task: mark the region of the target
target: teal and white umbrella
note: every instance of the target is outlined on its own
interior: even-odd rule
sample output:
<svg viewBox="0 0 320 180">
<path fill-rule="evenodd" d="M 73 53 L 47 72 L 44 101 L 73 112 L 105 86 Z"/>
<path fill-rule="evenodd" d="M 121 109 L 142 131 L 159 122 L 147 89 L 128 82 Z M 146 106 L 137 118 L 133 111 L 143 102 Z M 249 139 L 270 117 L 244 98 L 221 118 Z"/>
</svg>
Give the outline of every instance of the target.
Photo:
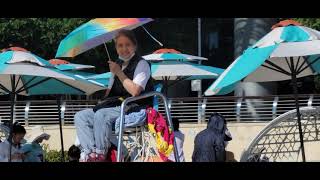
<svg viewBox="0 0 320 180">
<path fill-rule="evenodd" d="M 163 80 L 166 88 L 167 85 L 169 80 L 179 81 L 184 80 L 207 79 L 216 79 L 224 70 L 224 69 L 208 66 L 192 63 L 188 62 L 174 61 L 165 61 L 161 62 L 152 62 L 151 65 L 151 75 L 153 79 L 158 80 Z M 86 79 L 90 80 L 94 80 L 107 86 L 109 80 L 112 75 L 113 74 L 109 72 L 97 75 L 87 76 Z"/>
<path fill-rule="evenodd" d="M 154 53 L 147 55 L 143 56 L 143 58 L 149 61 L 175 61 L 179 60 L 186 61 L 205 60 L 209 60 L 207 58 L 203 57 L 190 55 L 186 54 L 178 53 Z"/>
<path fill-rule="evenodd" d="M 0 94 L 9 94 L 11 102 L 11 112 L 10 123 L 13 124 L 13 109 L 15 97 L 18 94 L 23 95 L 60 94 L 69 94 L 86 95 L 91 94 L 97 91 L 105 89 L 105 87 L 95 81 L 91 81 L 91 82 L 80 76 L 68 72 L 62 71 L 56 68 L 47 61 L 35 55 L 28 52 L 18 51 L 7 51 L 0 54 Z M 62 136 L 60 99 L 58 99 L 59 122 L 62 148 L 63 153 L 63 143 Z M 11 145 L 10 147 L 10 153 L 11 151 Z"/>
<path fill-rule="evenodd" d="M 307 27 L 294 25 L 288 25 L 290 26 L 278 27 L 274 29 L 251 47 L 250 47 L 229 66 L 222 74 L 204 93 L 208 96 L 217 94 L 224 88 L 240 81 L 261 82 L 286 80 L 291 79 L 295 96 L 297 113 L 303 161 L 305 161 L 305 157 L 302 132 L 299 109 L 297 85 L 297 78 L 316 74 L 320 72 L 320 32 L 316 30 Z"/>
<path fill-rule="evenodd" d="M 216 79 L 224 70 L 224 69 L 208 66 L 198 64 L 194 63 L 177 61 L 164 61 L 160 62 L 151 62 L 151 67 L 152 77 L 156 80 L 181 80 L 181 79 L 185 80 L 206 79 Z"/>
<path fill-rule="evenodd" d="M 25 52 L 19 51 L 8 51 L 0 54 L 0 92 L 5 93 L 12 93 L 24 95 L 58 94 L 71 94 L 86 95 L 91 94 L 95 92 L 104 88 L 103 85 L 93 81 L 91 82 L 82 77 L 66 71 L 61 71 L 53 66 L 47 61 L 33 54 Z M 15 85 L 12 87 L 12 81 L 15 81 Z"/>
<path fill-rule="evenodd" d="M 50 59 L 49 62 L 50 64 L 54 65 L 57 69 L 65 71 L 76 71 L 86 69 L 91 69 L 96 67 L 91 65 L 77 64 L 71 63 L 68 61 L 60 59 Z"/>
</svg>

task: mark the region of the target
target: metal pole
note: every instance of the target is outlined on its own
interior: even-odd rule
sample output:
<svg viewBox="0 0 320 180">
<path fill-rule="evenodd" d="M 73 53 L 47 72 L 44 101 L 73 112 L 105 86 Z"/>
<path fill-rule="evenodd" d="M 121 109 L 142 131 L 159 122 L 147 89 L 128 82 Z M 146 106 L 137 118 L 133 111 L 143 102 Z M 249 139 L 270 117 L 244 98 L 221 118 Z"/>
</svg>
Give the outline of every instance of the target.
<svg viewBox="0 0 320 180">
<path fill-rule="evenodd" d="M 58 110 L 59 122 L 60 135 L 61 143 L 61 161 L 64 162 L 64 149 L 63 136 L 62 129 L 61 114 L 61 96 L 59 95 L 58 94 L 57 99 Z"/>
<path fill-rule="evenodd" d="M 293 90 L 295 101 L 297 117 L 299 132 L 300 141 L 301 149 L 302 159 L 304 163 L 306 161 L 305 158 L 304 141 L 302 131 L 301 120 L 301 116 L 299 108 L 298 90 L 297 85 L 296 72 L 294 68 L 293 58 L 291 57 L 290 56 L 290 61 L 291 65 L 290 70 L 291 68 L 292 84 Z"/>
<path fill-rule="evenodd" d="M 12 142 L 13 144 L 12 140 L 13 136 L 12 132 L 13 128 L 14 114 L 15 97 L 16 92 L 15 83 L 15 75 L 11 75 L 11 84 L 12 90 L 10 94 L 11 107 L 10 118 L 10 131 L 8 140 L 9 142 L 9 157 L 8 161 L 11 162 Z"/>
<path fill-rule="evenodd" d="M 10 95 L 11 106 L 10 119 L 10 131 L 8 140 L 10 145 L 9 146 L 9 162 L 11 162 L 11 158 L 12 146 L 12 142 L 13 144 L 12 140 L 13 136 L 12 132 L 13 128 L 13 120 L 14 110 L 15 98 L 15 94 L 11 92 Z"/>
<path fill-rule="evenodd" d="M 173 129 L 173 124 L 172 122 L 170 110 L 168 106 L 168 102 L 167 98 L 163 95 L 161 94 L 157 94 L 161 97 L 162 97 L 164 104 L 164 105 L 166 112 L 167 117 L 169 124 L 169 126 L 173 132 L 174 127 Z M 174 136 L 174 150 L 173 150 L 174 152 L 175 162 L 180 162 L 180 160 L 178 154 L 176 140 Z"/>
<path fill-rule="evenodd" d="M 198 56 L 201 57 L 201 18 L 197 18 L 198 30 Z M 200 99 L 202 95 L 202 85 L 201 80 L 199 80 L 200 82 L 200 89 L 198 91 L 198 123 L 201 122 L 201 101 Z M 198 64 L 201 64 L 201 61 L 198 61 Z"/>
<path fill-rule="evenodd" d="M 123 139 L 122 141 L 123 133 L 124 120 L 125 114 L 125 107 L 127 103 L 126 99 L 121 105 L 120 123 L 119 132 L 118 140 L 117 155 L 117 162 L 121 162 L 122 160 L 122 145 Z"/>
<path fill-rule="evenodd" d="M 307 161 L 305 159 L 304 139 L 303 138 L 302 129 L 301 120 L 301 116 L 299 108 L 298 90 L 297 85 L 297 81 L 295 72 L 293 72 L 292 75 L 292 85 L 294 93 L 295 102 L 296 108 L 297 117 L 299 132 L 300 141 L 302 157 L 303 162 Z"/>
</svg>

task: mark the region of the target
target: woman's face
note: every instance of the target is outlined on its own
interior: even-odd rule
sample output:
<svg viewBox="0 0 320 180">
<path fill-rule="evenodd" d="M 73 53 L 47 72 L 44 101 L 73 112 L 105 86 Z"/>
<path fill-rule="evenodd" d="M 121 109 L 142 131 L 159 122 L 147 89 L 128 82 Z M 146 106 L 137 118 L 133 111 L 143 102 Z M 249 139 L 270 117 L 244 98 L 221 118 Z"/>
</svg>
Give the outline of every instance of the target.
<svg viewBox="0 0 320 180">
<path fill-rule="evenodd" d="M 20 143 L 23 138 L 24 138 L 25 134 L 17 133 L 19 134 L 13 134 L 13 143 L 16 144 Z"/>
<path fill-rule="evenodd" d="M 123 36 L 119 36 L 116 40 L 116 50 L 119 56 L 126 59 L 130 58 L 133 53 L 135 52 L 136 48 L 136 47 L 132 41 L 127 37 L 122 35 Z"/>
</svg>

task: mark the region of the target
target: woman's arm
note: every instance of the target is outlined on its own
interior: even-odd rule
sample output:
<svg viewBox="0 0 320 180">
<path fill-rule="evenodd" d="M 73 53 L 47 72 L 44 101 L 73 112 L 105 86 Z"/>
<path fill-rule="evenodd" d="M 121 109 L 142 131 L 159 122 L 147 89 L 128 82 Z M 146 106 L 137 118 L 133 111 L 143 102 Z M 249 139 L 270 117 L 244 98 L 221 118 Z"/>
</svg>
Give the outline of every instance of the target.
<svg viewBox="0 0 320 180">
<path fill-rule="evenodd" d="M 124 88 L 133 96 L 137 96 L 140 95 L 141 91 L 143 90 L 142 87 L 141 87 L 133 82 L 134 81 L 130 79 L 122 72 L 124 71 L 120 71 L 116 74 L 119 79 L 122 83 Z"/>
<path fill-rule="evenodd" d="M 111 89 L 106 89 L 105 96 L 103 97 L 108 97 L 109 93 L 110 93 Z"/>
<path fill-rule="evenodd" d="M 116 63 L 112 61 L 108 61 L 110 69 L 110 70 L 113 74 L 117 76 L 122 83 L 124 88 L 128 91 L 128 93 L 132 95 L 132 96 L 136 96 L 140 95 L 140 94 L 143 89 L 142 87 L 133 82 L 133 80 L 129 79 L 124 73 L 121 69 L 119 65 Z"/>
</svg>

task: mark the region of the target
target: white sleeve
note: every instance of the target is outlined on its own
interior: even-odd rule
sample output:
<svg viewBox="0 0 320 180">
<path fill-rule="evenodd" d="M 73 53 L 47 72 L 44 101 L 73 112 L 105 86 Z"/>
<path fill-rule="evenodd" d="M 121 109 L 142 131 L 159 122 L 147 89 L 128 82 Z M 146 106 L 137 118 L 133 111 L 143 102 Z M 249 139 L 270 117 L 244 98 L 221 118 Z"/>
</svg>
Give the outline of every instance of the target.
<svg viewBox="0 0 320 180">
<path fill-rule="evenodd" d="M 111 75 L 109 79 L 108 85 L 108 89 L 111 89 L 114 82 L 114 74 L 111 73 Z"/>
<path fill-rule="evenodd" d="M 145 89 L 145 87 L 151 75 L 150 68 L 150 67 L 147 61 L 143 60 L 140 60 L 135 70 L 133 78 L 133 82 L 143 88 L 144 91 Z"/>
</svg>

